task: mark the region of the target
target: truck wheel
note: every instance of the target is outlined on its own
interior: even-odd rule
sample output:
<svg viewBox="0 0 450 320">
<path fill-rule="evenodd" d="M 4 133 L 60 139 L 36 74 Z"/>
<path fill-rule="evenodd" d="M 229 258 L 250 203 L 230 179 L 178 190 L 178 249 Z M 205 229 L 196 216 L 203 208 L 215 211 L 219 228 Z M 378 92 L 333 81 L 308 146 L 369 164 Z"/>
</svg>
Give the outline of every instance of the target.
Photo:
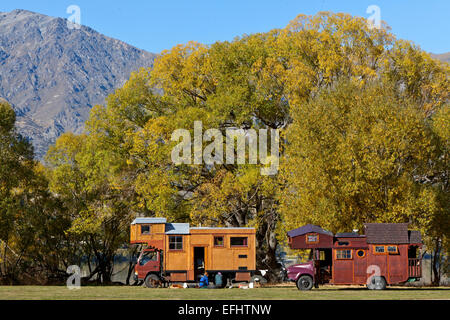
<svg viewBox="0 0 450 320">
<path fill-rule="evenodd" d="M 157 275 L 153 274 L 148 274 L 145 279 L 144 282 L 145 287 L 150 288 L 156 288 L 160 286 L 161 285 L 161 281 Z"/>
<path fill-rule="evenodd" d="M 373 276 L 369 281 L 368 285 L 367 283 L 367 288 L 371 290 L 382 290 L 386 289 L 386 279 L 385 281 L 384 277 L 378 276 Z"/>
<path fill-rule="evenodd" d="M 299 290 L 311 290 L 313 286 L 313 280 L 311 276 L 307 275 L 303 275 L 299 277 L 296 283 Z"/>
</svg>

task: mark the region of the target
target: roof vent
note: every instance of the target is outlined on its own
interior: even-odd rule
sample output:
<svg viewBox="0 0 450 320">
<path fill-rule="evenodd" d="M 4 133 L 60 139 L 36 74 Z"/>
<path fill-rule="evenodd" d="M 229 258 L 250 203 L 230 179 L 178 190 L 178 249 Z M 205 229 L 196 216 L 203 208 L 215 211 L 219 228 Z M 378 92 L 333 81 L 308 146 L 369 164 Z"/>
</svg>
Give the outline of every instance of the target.
<svg viewBox="0 0 450 320">
<path fill-rule="evenodd" d="M 353 229 L 352 231 L 355 233 L 356 233 L 360 230 L 358 229 Z"/>
</svg>

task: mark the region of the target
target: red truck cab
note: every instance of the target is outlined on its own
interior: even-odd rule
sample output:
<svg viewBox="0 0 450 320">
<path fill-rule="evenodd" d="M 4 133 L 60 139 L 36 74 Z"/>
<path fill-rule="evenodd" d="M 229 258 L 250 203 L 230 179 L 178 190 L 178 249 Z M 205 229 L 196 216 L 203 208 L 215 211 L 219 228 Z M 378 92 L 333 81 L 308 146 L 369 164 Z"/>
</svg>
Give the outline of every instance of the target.
<svg viewBox="0 0 450 320">
<path fill-rule="evenodd" d="M 135 280 L 144 280 L 148 274 L 159 274 L 161 271 L 161 256 L 162 258 L 161 252 L 153 249 L 144 249 L 141 253 L 137 261 L 135 268 Z"/>
</svg>

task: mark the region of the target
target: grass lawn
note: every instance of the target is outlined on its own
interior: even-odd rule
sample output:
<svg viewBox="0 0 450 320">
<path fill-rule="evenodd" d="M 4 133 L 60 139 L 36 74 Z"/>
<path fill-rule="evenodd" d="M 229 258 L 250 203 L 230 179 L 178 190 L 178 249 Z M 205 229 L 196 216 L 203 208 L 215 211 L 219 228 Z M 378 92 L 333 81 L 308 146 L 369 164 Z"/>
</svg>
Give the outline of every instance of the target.
<svg viewBox="0 0 450 320">
<path fill-rule="evenodd" d="M 150 289 L 142 287 L 113 286 L 105 287 L 87 286 L 77 290 L 70 290 L 63 286 L 0 286 L 0 300 L 18 299 L 23 300 L 93 300 L 98 299 L 109 300 L 113 299 L 150 300 L 249 300 L 266 300 L 270 299 L 281 300 L 291 299 L 298 300 L 331 300 L 335 299 L 344 300 L 361 300 L 384 299 L 388 300 L 409 299 L 450 299 L 450 288 L 423 288 L 401 287 L 390 287 L 383 291 L 372 291 L 362 287 L 325 286 L 305 292 L 297 290 L 295 286 L 283 286 L 248 289 L 183 289 L 168 288 Z"/>
</svg>

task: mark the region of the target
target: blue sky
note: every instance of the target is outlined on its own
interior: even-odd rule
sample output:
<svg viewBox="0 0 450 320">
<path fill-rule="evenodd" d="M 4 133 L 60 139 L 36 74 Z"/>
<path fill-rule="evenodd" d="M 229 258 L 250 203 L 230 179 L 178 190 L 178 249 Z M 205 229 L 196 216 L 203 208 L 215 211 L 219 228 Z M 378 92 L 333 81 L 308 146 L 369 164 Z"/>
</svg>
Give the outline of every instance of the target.
<svg viewBox="0 0 450 320">
<path fill-rule="evenodd" d="M 414 41 L 423 49 L 435 53 L 450 52 L 450 0 L 368 0 L 280 0 L 276 1 L 260 0 L 144 0 L 130 0 L 124 1 L 108 0 L 16 0 L 12 1 L 2 0 L 0 4 L 0 11 L 10 11 L 14 9 L 24 9 L 49 15 L 67 18 L 71 15 L 65 12 L 69 5 L 78 5 L 81 10 L 81 23 L 90 27 L 108 36 L 122 40 L 139 48 L 157 53 L 164 49 L 169 49 L 175 45 L 193 40 L 208 44 L 218 41 L 231 40 L 236 36 L 246 33 L 264 32 L 274 28 L 285 27 L 298 13 L 314 14 L 320 11 L 346 12 L 357 16 L 370 17 L 366 12 L 368 5 L 378 5 L 381 10 L 381 19 L 388 23 L 397 37 Z"/>
</svg>

